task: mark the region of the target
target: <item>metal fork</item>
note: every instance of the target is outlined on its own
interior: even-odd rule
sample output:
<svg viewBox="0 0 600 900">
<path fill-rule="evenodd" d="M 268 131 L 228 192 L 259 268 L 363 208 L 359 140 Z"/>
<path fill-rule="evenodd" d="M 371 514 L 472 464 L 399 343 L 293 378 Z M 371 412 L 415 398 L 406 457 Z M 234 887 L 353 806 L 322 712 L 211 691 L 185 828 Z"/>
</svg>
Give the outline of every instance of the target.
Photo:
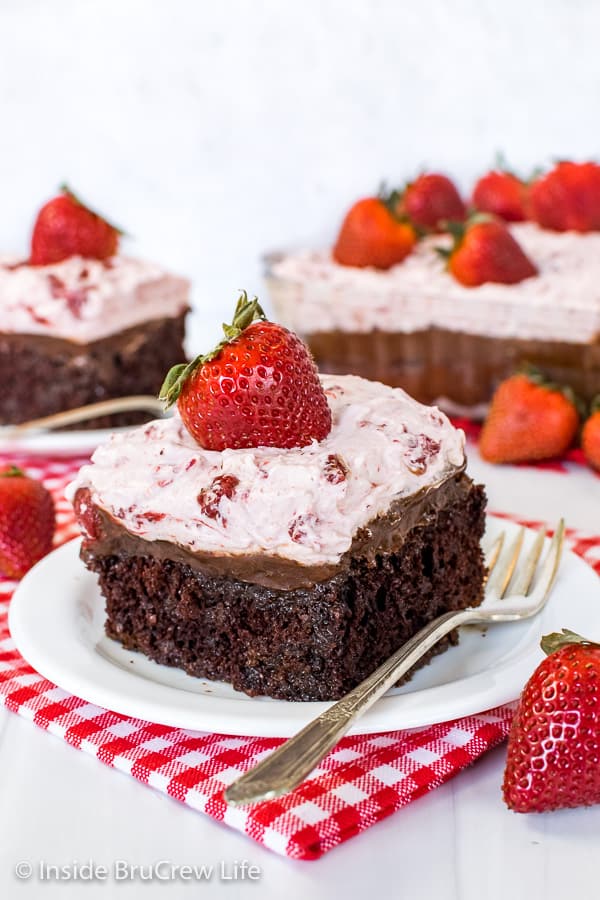
<svg viewBox="0 0 600 900">
<path fill-rule="evenodd" d="M 565 524 L 562 518 L 558 524 L 535 586 L 531 589 L 546 534 L 545 526 L 539 530 L 531 549 L 517 572 L 525 530 L 521 529 L 509 548 L 502 554 L 506 532 L 500 534 L 486 555 L 488 575 L 485 591 L 486 608 L 469 608 L 443 614 L 424 627 L 359 685 L 287 741 L 255 767 L 227 788 L 225 798 L 231 805 L 244 805 L 281 796 L 297 787 L 343 736 L 357 719 L 443 637 L 457 627 L 468 624 L 491 624 L 511 622 L 536 616 L 545 606 L 557 573 L 562 552 Z M 492 605 L 503 598 L 510 600 L 512 605 Z M 507 594 L 511 582 L 514 588 Z"/>
<path fill-rule="evenodd" d="M 165 417 L 164 403 L 155 396 L 151 395 L 131 395 L 93 403 L 60 412 L 14 425 L 0 426 L 0 439 L 9 440 L 17 439 L 31 432 L 49 431 L 80 423 L 97 417 L 112 415 L 117 413 L 135 411 L 143 411 L 152 414 L 157 418 Z"/>
</svg>

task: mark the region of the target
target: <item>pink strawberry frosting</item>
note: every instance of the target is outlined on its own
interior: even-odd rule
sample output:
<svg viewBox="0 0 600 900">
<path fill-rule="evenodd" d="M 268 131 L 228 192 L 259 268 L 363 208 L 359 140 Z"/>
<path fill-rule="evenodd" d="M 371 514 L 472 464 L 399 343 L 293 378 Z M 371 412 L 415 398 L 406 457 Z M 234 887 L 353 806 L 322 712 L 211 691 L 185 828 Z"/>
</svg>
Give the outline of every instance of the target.
<svg viewBox="0 0 600 900">
<path fill-rule="evenodd" d="M 177 416 L 114 435 L 109 442 L 99 447 L 68 489 L 71 499 L 80 488 L 89 490 L 92 502 L 134 535 L 149 541 L 168 541 L 190 551 L 226 556 L 265 555 L 307 565 L 336 564 L 350 547 L 356 532 L 385 511 L 395 501 L 442 482 L 464 467 L 464 437 L 437 408 L 420 405 L 403 391 L 353 376 L 321 376 L 322 381 L 332 412 L 333 426 L 328 438 L 299 449 L 256 448 L 218 452 L 205 450 L 195 443 Z"/>
<path fill-rule="evenodd" d="M 285 326 L 304 334 L 333 331 L 356 332 L 382 331 L 408 333 L 426 330 L 433 327 L 499 338 L 515 338 L 592 343 L 600 337 L 600 234 L 557 233 L 542 229 L 530 222 L 511 226 L 511 232 L 538 269 L 539 274 L 514 285 L 487 283 L 477 287 L 465 287 L 446 271 L 445 262 L 435 251 L 436 247 L 448 248 L 450 241 L 446 234 L 425 238 L 405 261 L 387 271 L 341 266 L 332 259 L 329 251 L 300 251 L 284 255 L 271 263 L 267 278 L 276 313 Z"/>
<path fill-rule="evenodd" d="M 104 261 L 72 257 L 59 263 L 43 266 L 34 266 L 5 257 L 0 259 L 0 332 L 39 335 L 64 339 L 83 344 L 94 341 L 154 319 L 176 317 L 188 307 L 189 284 L 186 279 L 172 275 L 155 264 L 127 257 L 117 256 Z"/>
</svg>

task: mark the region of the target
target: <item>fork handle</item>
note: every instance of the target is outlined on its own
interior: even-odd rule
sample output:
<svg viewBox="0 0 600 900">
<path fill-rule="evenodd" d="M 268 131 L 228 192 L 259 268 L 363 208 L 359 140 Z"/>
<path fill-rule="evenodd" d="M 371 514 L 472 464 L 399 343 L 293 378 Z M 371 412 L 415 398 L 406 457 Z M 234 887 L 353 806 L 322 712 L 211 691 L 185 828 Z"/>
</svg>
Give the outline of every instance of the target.
<svg viewBox="0 0 600 900">
<path fill-rule="evenodd" d="M 420 630 L 360 684 L 282 745 L 257 766 L 228 787 L 225 793 L 226 800 L 233 805 L 243 805 L 274 798 L 290 791 L 299 785 L 338 742 L 360 716 L 442 638 L 455 628 L 477 618 L 476 610 L 466 609 L 442 614 Z"/>
<path fill-rule="evenodd" d="M 17 438 L 24 434 L 32 431 L 53 430 L 76 424 L 97 417 L 132 411 L 143 411 L 160 416 L 164 411 L 164 404 L 154 395 L 132 395 L 118 398 L 114 398 L 63 411 L 15 425 L 3 426 L 0 430 L 0 437 L 6 439 Z"/>
</svg>

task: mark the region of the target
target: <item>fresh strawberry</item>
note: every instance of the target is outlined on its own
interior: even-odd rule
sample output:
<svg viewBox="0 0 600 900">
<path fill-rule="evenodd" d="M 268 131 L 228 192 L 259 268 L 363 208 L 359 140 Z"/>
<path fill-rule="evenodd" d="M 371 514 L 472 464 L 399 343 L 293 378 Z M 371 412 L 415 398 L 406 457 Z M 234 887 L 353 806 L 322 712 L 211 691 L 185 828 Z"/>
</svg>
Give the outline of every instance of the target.
<svg viewBox="0 0 600 900">
<path fill-rule="evenodd" d="M 84 205 L 67 187 L 63 186 L 60 194 L 45 204 L 38 213 L 32 234 L 30 264 L 35 265 L 46 265 L 59 262 L 69 257 L 78 255 L 86 258 L 103 259 L 109 258 L 117 253 L 121 231 Z"/>
<path fill-rule="evenodd" d="M 485 214 L 473 216 L 464 226 L 452 224 L 451 229 L 454 236 L 454 245 L 449 251 L 439 250 L 447 259 L 448 270 L 459 282 L 468 287 L 474 287 L 489 282 L 513 284 L 538 274 L 538 270 L 512 235 L 504 223 Z"/>
<path fill-rule="evenodd" d="M 503 794 L 506 804 L 516 812 L 545 812 L 559 808 L 583 806 L 600 803 L 600 645 L 591 642 L 564 628 L 561 634 L 546 635 L 542 640 L 542 648 L 548 655 L 537 668 L 524 688 L 509 734 L 507 760 L 503 784 Z"/>
<path fill-rule="evenodd" d="M 491 463 L 513 463 L 548 459 L 564 454 L 574 441 L 579 425 L 579 414 L 573 398 L 555 386 L 545 384 L 537 372 L 526 374 L 516 374 L 500 384 L 493 397 L 479 440 L 479 450 L 482 457 Z"/>
<path fill-rule="evenodd" d="M 582 233 L 600 230 L 600 165 L 593 162 L 579 163 L 565 161 L 557 164 L 555 168 L 532 184 L 529 193 L 529 205 L 530 217 L 542 227 L 558 231 L 571 230 Z"/>
<path fill-rule="evenodd" d="M 344 220 L 332 253 L 334 259 L 342 265 L 357 267 L 372 267 L 385 270 L 401 262 L 412 250 L 417 240 L 417 236 L 413 227 L 396 216 L 384 198 L 371 197 L 360 200 L 351 207 Z"/>
<path fill-rule="evenodd" d="M 285 448 L 302 446 L 324 439 L 331 429 L 331 412 L 314 363 L 307 347 L 296 335 L 276 323 L 268 322 L 256 298 L 250 301 L 244 291 L 238 301 L 232 325 L 224 325 L 225 339 L 212 352 L 170 370 L 159 394 L 168 406 L 176 401 L 183 422 L 196 441 L 205 449 L 218 450 L 266 446 Z"/>
<path fill-rule="evenodd" d="M 511 172 L 497 169 L 489 172 L 479 179 L 474 188 L 472 198 L 472 204 L 478 211 L 485 212 L 495 215 L 508 222 L 519 222 L 527 219 L 526 208 L 528 192 L 528 185 Z"/>
<path fill-rule="evenodd" d="M 600 471 L 600 394 L 592 404 L 590 416 L 586 421 L 582 429 L 581 446 L 586 459 L 592 467 Z"/>
<path fill-rule="evenodd" d="M 447 221 L 463 221 L 466 215 L 466 209 L 456 187 L 452 181 L 444 175 L 436 173 L 425 173 L 420 175 L 412 182 L 407 184 L 400 201 L 400 211 L 418 228 L 425 231 L 445 231 Z"/>
<path fill-rule="evenodd" d="M 0 471 L 0 572 L 14 579 L 22 576 L 51 549 L 55 527 L 55 512 L 51 494 L 41 483 L 27 476 L 16 467 L 6 467 Z"/>
</svg>

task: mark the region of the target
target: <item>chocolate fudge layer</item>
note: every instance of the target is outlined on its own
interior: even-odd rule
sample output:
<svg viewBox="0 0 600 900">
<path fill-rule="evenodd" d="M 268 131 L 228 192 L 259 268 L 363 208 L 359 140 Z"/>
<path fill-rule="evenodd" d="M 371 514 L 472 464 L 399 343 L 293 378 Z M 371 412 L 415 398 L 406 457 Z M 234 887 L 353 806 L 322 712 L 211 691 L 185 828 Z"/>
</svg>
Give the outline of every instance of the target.
<svg viewBox="0 0 600 900">
<path fill-rule="evenodd" d="M 592 343 L 576 344 L 563 341 L 541 341 L 490 337 L 436 328 L 411 333 L 374 331 L 365 333 L 336 331 L 305 335 L 320 371 L 336 374 L 352 372 L 360 376 L 403 388 L 422 403 L 451 402 L 454 406 L 470 408 L 487 403 L 499 383 L 525 364 L 539 367 L 551 380 L 571 386 L 578 396 L 588 402 L 600 393 L 600 337 Z"/>
<path fill-rule="evenodd" d="M 83 345 L 68 340 L 40 335 L 0 334 L 0 382 L 11 387 L 0 394 L 0 424 L 13 424 L 99 401 L 131 394 L 158 394 L 166 370 L 184 358 L 183 344 L 185 325 L 185 314 L 172 318 L 165 318 L 143 323 L 102 339 Z M 94 428 L 132 424 L 149 419 L 147 413 L 127 412 L 108 417 L 97 418 L 80 424 L 76 428 Z"/>
</svg>

